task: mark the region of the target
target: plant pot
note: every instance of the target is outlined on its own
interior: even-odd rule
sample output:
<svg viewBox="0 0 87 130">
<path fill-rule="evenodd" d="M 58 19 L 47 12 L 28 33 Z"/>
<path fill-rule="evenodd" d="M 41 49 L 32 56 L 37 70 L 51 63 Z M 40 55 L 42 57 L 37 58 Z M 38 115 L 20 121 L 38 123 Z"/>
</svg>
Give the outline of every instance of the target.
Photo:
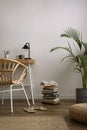
<svg viewBox="0 0 87 130">
<path fill-rule="evenodd" d="M 77 88 L 76 91 L 76 102 L 79 103 L 87 103 L 87 87 L 86 89 L 82 88 Z"/>
</svg>

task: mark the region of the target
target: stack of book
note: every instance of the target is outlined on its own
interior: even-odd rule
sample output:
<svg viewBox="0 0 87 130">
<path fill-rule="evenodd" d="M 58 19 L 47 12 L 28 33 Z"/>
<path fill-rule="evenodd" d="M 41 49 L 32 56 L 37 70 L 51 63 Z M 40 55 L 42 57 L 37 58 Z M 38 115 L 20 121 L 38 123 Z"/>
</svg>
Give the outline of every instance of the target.
<svg viewBox="0 0 87 130">
<path fill-rule="evenodd" d="M 44 103 L 57 104 L 59 103 L 60 99 L 59 98 L 58 89 L 58 85 L 55 81 L 51 81 L 47 82 L 46 81 L 42 81 L 40 85 L 43 86 L 42 91 L 42 102 Z"/>
</svg>

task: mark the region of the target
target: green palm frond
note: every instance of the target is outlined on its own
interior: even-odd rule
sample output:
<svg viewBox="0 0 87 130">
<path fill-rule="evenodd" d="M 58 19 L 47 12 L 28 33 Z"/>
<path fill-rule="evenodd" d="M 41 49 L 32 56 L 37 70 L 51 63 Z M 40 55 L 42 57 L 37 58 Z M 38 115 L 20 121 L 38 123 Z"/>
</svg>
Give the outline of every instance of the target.
<svg viewBox="0 0 87 130">
<path fill-rule="evenodd" d="M 73 58 L 71 54 L 70 54 L 68 55 L 67 55 L 61 59 L 61 63 L 62 62 L 66 59 L 69 59 L 70 61 L 75 62 L 75 57 L 73 55 Z"/>
<path fill-rule="evenodd" d="M 67 51 L 72 57 L 76 57 L 75 56 L 72 51 L 72 49 L 69 43 L 68 42 L 68 47 L 55 47 L 50 50 L 50 52 L 51 52 L 58 49 L 63 49 Z"/>
<path fill-rule="evenodd" d="M 58 49 L 60 47 L 55 47 L 51 49 L 50 52 L 51 52 Z"/>
<path fill-rule="evenodd" d="M 66 29 L 62 35 L 61 33 L 61 37 L 63 37 L 72 38 L 75 42 L 76 40 L 76 42 L 80 49 L 81 51 L 82 46 L 81 41 L 82 43 L 82 34 L 77 31 L 77 30 L 70 27 L 71 28 Z"/>
<path fill-rule="evenodd" d="M 67 47 L 56 47 L 54 48 L 53 48 L 49 51 L 51 52 L 58 49 L 63 49 L 70 53 L 71 53 L 71 50 Z"/>
<path fill-rule="evenodd" d="M 62 62 L 66 59 L 72 60 L 74 63 L 75 61 L 76 56 L 73 54 L 72 49 L 69 43 L 68 42 L 68 47 L 56 47 L 51 49 L 50 52 L 51 52 L 57 49 L 62 49 L 68 52 L 68 55 L 67 55 L 61 59 L 61 63 Z"/>
<path fill-rule="evenodd" d="M 82 42 L 82 44 L 84 48 L 85 49 L 84 54 L 85 55 L 87 56 L 87 43 Z"/>
</svg>

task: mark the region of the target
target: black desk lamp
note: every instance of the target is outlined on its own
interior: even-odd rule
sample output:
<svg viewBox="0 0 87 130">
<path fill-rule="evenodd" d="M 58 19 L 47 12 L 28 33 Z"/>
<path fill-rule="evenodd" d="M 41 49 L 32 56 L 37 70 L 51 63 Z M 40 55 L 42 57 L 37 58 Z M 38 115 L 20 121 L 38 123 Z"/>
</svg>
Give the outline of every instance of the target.
<svg viewBox="0 0 87 130">
<path fill-rule="evenodd" d="M 30 56 L 30 43 L 27 42 L 22 48 L 23 49 L 29 50 L 28 51 L 28 58 L 24 58 L 27 59 L 31 59 Z"/>
</svg>

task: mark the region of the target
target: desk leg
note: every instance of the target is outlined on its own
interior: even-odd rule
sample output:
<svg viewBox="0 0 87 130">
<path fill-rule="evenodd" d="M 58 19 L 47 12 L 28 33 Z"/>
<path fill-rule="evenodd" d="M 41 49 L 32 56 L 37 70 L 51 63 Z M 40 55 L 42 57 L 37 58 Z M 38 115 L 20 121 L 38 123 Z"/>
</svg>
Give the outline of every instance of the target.
<svg viewBox="0 0 87 130">
<path fill-rule="evenodd" d="M 35 104 L 34 100 L 33 87 L 34 87 L 32 79 L 32 74 L 31 69 L 31 65 L 30 64 L 28 65 L 29 73 L 30 82 L 31 92 L 32 100 L 33 106 Z"/>
</svg>

